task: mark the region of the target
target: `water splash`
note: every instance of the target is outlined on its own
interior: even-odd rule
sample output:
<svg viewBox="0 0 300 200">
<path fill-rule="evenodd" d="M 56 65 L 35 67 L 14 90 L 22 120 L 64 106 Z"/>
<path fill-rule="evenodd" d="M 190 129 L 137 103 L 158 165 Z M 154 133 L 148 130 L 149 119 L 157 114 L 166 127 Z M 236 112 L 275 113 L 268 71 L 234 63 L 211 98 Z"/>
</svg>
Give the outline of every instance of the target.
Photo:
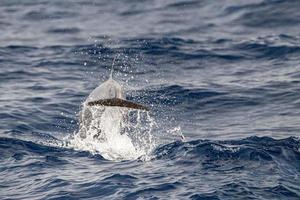
<svg viewBox="0 0 300 200">
<path fill-rule="evenodd" d="M 141 158 L 146 159 L 150 156 L 156 145 L 154 137 L 152 134 L 153 127 L 157 124 L 148 112 L 137 110 L 131 110 L 126 108 L 114 107 L 107 107 L 99 106 L 91 107 L 84 105 L 80 114 L 80 130 L 68 139 L 68 146 L 75 149 L 88 151 L 95 154 L 99 154 L 106 159 L 119 161 L 120 160 L 129 160 Z"/>
<path fill-rule="evenodd" d="M 172 135 L 178 138 L 183 142 L 187 141 L 186 140 L 185 136 L 183 134 L 180 126 L 176 126 L 176 127 L 168 129 L 167 132 L 167 133 Z"/>
</svg>

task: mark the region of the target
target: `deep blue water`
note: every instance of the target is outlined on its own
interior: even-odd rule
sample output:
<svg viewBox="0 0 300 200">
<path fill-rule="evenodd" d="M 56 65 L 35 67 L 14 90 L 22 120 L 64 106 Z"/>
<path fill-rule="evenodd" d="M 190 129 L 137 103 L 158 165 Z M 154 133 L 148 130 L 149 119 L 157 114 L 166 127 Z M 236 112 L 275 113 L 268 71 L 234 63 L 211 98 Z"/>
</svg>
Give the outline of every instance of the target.
<svg viewBox="0 0 300 200">
<path fill-rule="evenodd" d="M 230 0 L 222 1 L 203 0 L 199 1 L 145 0 L 140 1 L 40 0 L 32 1 L 0 0 L 0 199 L 214 199 L 300 199 L 300 5 L 300 1 L 263 0 L 241 1 Z M 153 132 L 158 142 L 148 161 L 138 160 L 110 161 L 100 155 L 61 146 L 64 137 L 77 133 L 79 124 L 78 115 L 81 104 L 92 90 L 108 77 L 112 59 L 119 54 L 115 67 L 115 78 L 125 86 L 129 99 L 149 106 L 157 125 Z M 180 128 L 187 141 L 182 141 L 171 133 Z"/>
</svg>

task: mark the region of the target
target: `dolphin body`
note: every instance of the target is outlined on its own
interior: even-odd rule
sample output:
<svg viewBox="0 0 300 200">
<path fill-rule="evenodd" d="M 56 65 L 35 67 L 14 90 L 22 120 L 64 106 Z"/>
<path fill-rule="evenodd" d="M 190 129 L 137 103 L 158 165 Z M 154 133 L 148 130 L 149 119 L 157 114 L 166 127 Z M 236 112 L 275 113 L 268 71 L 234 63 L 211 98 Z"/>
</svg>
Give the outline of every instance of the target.
<svg viewBox="0 0 300 200">
<path fill-rule="evenodd" d="M 112 72 L 109 79 L 101 84 L 96 88 L 92 91 L 83 104 L 81 112 L 79 113 L 80 117 L 80 137 L 85 138 L 91 134 L 91 130 L 94 130 L 95 125 L 93 122 L 97 118 L 102 121 L 100 123 L 108 125 L 99 129 L 97 133 L 92 133 L 93 137 L 98 139 L 101 141 L 108 141 L 109 132 L 112 132 L 111 128 L 115 129 L 120 129 L 121 124 L 125 120 L 126 122 L 126 114 L 125 110 L 116 109 L 117 107 L 131 109 L 147 111 L 150 109 L 142 105 L 126 100 L 122 86 L 116 81 L 112 77 Z M 93 111 L 98 108 L 97 112 Z M 108 129 L 107 127 L 112 127 Z M 117 130 L 113 132 L 118 132 Z"/>
<path fill-rule="evenodd" d="M 148 111 L 150 110 L 146 107 L 142 105 L 133 102 L 127 101 L 124 97 L 124 93 L 121 85 L 110 76 L 110 78 L 106 81 L 93 90 L 86 100 L 88 106 L 112 106 L 123 107 L 131 109 L 136 109 Z"/>
</svg>

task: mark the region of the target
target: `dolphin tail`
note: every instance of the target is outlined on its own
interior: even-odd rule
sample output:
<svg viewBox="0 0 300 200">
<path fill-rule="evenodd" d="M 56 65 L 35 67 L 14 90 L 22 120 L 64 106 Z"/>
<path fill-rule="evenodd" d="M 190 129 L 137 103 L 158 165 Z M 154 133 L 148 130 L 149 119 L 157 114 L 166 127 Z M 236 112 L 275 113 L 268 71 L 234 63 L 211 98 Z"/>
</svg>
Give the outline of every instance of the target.
<svg viewBox="0 0 300 200">
<path fill-rule="evenodd" d="M 94 101 L 88 102 L 88 106 L 98 106 L 96 105 L 103 106 L 111 106 L 124 107 L 134 109 L 149 111 L 150 110 L 146 107 L 142 105 L 132 102 L 123 99 L 117 98 L 114 98 L 110 99 L 102 99 Z"/>
</svg>

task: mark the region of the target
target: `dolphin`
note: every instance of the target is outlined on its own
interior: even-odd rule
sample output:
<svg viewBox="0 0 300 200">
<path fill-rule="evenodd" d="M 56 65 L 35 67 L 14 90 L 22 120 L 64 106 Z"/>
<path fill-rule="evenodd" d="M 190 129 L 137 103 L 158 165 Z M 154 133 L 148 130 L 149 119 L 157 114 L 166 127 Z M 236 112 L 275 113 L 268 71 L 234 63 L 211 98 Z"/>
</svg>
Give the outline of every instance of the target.
<svg viewBox="0 0 300 200">
<path fill-rule="evenodd" d="M 109 78 L 104 82 L 94 89 L 89 95 L 83 104 L 81 110 L 79 114 L 80 128 L 80 136 L 84 139 L 87 135 L 88 130 L 94 129 L 93 121 L 95 117 L 104 120 L 103 123 L 113 123 L 115 128 L 118 128 L 123 121 L 126 121 L 126 114 L 125 110 L 119 110 L 113 109 L 117 107 L 137 110 L 148 111 L 150 110 L 146 106 L 133 102 L 126 100 L 125 95 L 123 88 L 117 81 L 113 79 L 113 64 L 112 66 L 111 73 Z M 99 130 L 99 133 L 93 135 L 104 142 L 106 137 L 109 130 Z M 97 113 L 93 112 L 94 108 L 100 108 Z M 111 121 L 104 121 L 107 119 L 111 119 Z"/>
<path fill-rule="evenodd" d="M 111 68 L 111 71 L 109 79 L 101 84 L 91 92 L 86 101 L 85 101 L 88 106 L 112 106 L 123 107 L 131 109 L 136 109 L 140 110 L 149 111 L 150 110 L 146 107 L 142 105 L 132 102 L 126 100 L 124 96 L 124 92 L 122 87 L 118 82 L 113 79 L 114 64 L 116 59 L 119 56 L 117 55 L 113 60 Z"/>
<path fill-rule="evenodd" d="M 149 111 L 149 110 L 146 106 L 133 102 L 126 100 L 124 96 L 124 92 L 122 87 L 118 82 L 113 79 L 111 74 L 108 80 L 104 82 L 101 84 L 91 92 L 86 101 L 88 106 L 112 106 L 123 107 L 131 109 L 136 109 L 140 110 Z"/>
</svg>

